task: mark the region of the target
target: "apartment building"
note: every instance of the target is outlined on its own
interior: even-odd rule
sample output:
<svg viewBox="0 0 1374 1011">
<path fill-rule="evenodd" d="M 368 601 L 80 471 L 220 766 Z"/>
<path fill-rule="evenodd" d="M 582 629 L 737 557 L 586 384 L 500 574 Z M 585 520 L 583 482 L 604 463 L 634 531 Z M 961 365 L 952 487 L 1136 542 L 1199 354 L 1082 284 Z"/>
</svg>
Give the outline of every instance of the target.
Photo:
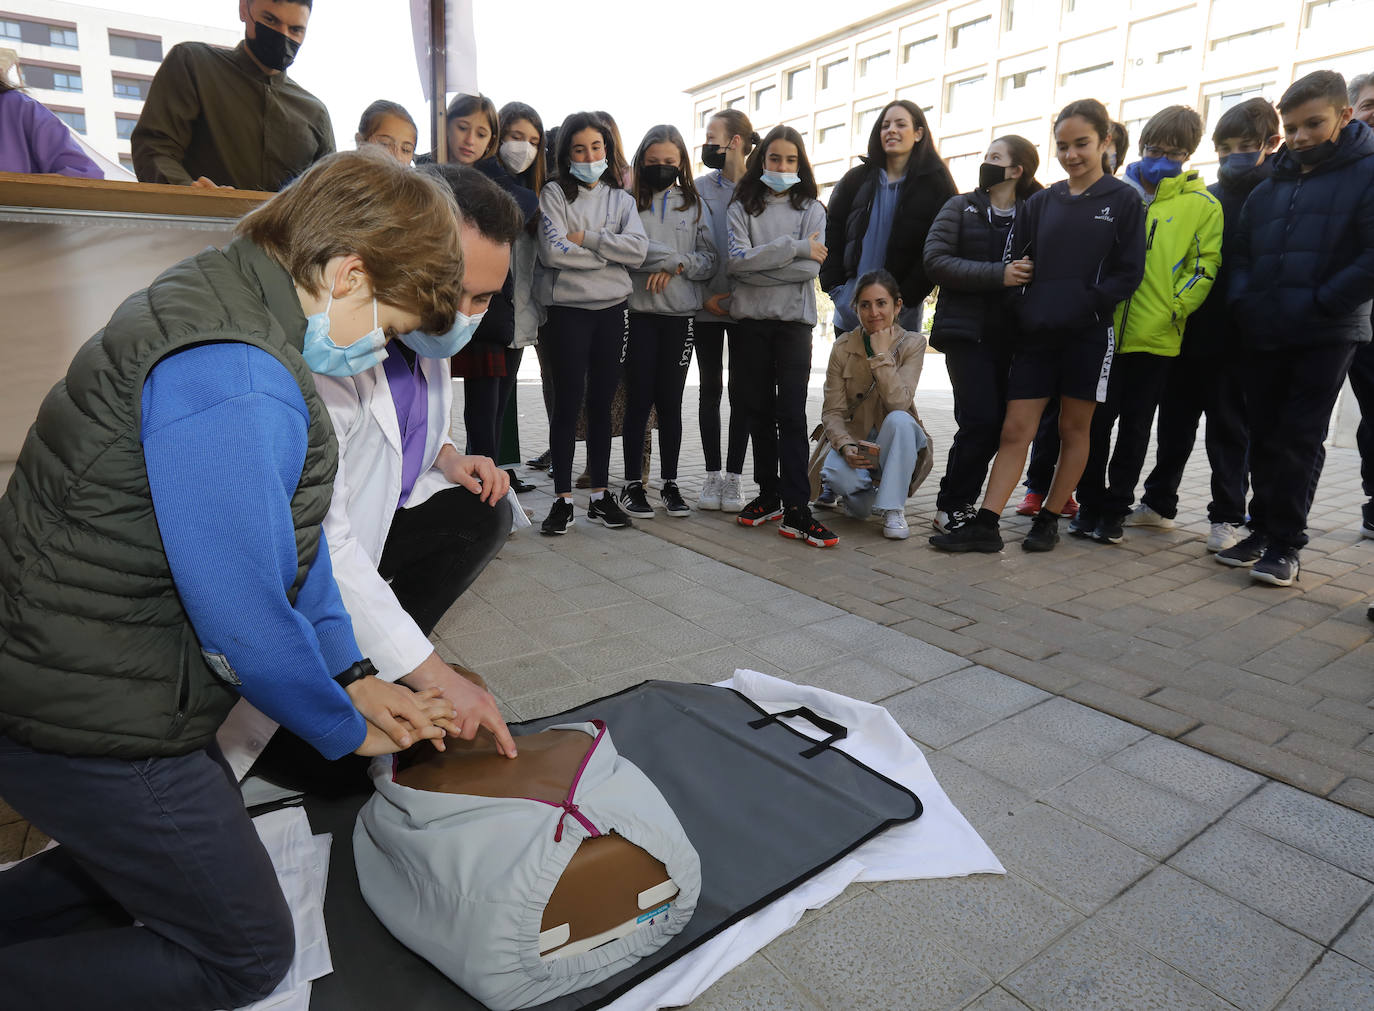
<svg viewBox="0 0 1374 1011">
<path fill-rule="evenodd" d="M 689 88 L 695 145 L 701 145 L 711 113 L 728 106 L 743 109 L 761 134 L 782 121 L 803 135 L 824 197 L 865 149 L 868 133 L 885 104 L 896 97 L 912 100 L 924 110 L 933 134 L 961 190 L 973 188 L 984 152 L 993 137 L 1014 132 L 1030 139 L 1041 150 L 1043 182 L 1063 177 L 1053 157 L 1052 119 L 1059 108 L 1077 98 L 1096 97 L 1131 131 L 1133 149 L 1150 114 L 1170 104 L 1187 104 L 1204 115 L 1207 139 L 1223 110 L 1256 94 L 1275 101 L 1292 80 L 1315 69 L 1332 68 L 1349 76 L 1374 71 L 1374 0 L 928 0 L 909 3 Z M 1209 176 L 1216 160 L 1206 138 L 1194 162 Z"/>
<path fill-rule="evenodd" d="M 26 91 L 79 133 L 95 150 L 132 171 L 130 139 L 154 75 L 166 51 L 179 42 L 194 40 L 233 48 L 241 38 L 240 32 L 81 5 L 37 0 L 0 0 L 0 64 L 17 61 Z M 2 59 L 7 50 L 14 54 L 11 60 Z"/>
</svg>

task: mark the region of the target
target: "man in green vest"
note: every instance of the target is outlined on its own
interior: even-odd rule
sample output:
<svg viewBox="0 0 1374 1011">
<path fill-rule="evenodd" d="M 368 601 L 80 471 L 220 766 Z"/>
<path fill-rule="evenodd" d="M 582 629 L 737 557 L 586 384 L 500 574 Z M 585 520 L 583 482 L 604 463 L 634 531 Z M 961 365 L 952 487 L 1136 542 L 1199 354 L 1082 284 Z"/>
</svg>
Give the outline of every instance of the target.
<svg viewBox="0 0 1374 1011">
<path fill-rule="evenodd" d="M 310 373 L 346 375 L 377 363 L 390 336 L 452 328 L 463 282 L 458 212 L 446 187 L 379 154 L 352 152 L 327 158 L 240 223 L 235 241 L 185 260 L 127 299 L 75 358 L 39 410 L 0 505 L 0 797 L 62 845 L 0 873 L 0 972 L 6 1005 L 28 1009 L 239 1008 L 272 992 L 293 960 L 293 919 L 213 735 L 236 699 L 245 698 L 330 758 L 391 753 L 424 738 L 441 747 L 445 727 L 485 725 L 513 756 L 515 748 L 488 692 L 449 698 L 385 683 L 360 654 L 331 572 L 321 523 L 328 509 L 337 456 L 335 435 Z M 98 906 L 109 929 L 68 931 L 88 921 Z"/>
</svg>

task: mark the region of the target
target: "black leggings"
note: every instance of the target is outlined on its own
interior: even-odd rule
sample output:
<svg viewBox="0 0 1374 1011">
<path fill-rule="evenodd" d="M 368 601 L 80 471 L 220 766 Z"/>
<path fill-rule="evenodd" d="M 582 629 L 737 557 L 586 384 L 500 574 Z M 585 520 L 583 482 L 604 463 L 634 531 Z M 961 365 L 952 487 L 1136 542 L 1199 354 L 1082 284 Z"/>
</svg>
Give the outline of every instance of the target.
<svg viewBox="0 0 1374 1011">
<path fill-rule="evenodd" d="M 514 387 L 523 349 L 505 348 L 504 353 L 507 376 L 503 377 L 472 377 L 464 379 L 464 423 L 469 453 L 497 459 L 499 449 L 501 420 L 511 391 Z"/>
<path fill-rule="evenodd" d="M 764 498 L 778 497 L 788 509 L 807 505 L 810 495 L 806 414 L 807 388 L 811 370 L 812 326 L 806 323 L 765 320 L 741 320 L 739 325 L 743 338 L 739 344 L 744 353 L 738 363 L 748 378 L 740 384 L 754 445 L 755 479 Z"/>
<path fill-rule="evenodd" d="M 737 324 L 697 321 L 695 325 L 695 342 L 700 386 L 699 409 L 699 427 L 707 472 L 721 471 L 721 426 L 720 403 L 722 398 L 725 349 L 728 341 L 730 363 L 729 396 L 730 411 L 725 471 L 732 474 L 742 474 L 749 440 L 749 422 L 747 413 L 741 403 L 738 383 L 744 380 L 744 371 L 737 346 L 739 331 Z"/>
<path fill-rule="evenodd" d="M 660 436 L 660 468 L 663 481 L 676 481 L 682 437 L 682 404 L 684 387 L 692 355 L 695 321 L 690 317 L 633 312 L 629 315 L 629 338 L 625 362 L 626 408 L 622 431 L 626 482 L 649 477 L 641 473 L 644 433 L 651 409 L 656 406 Z"/>
<path fill-rule="evenodd" d="M 577 421 L 586 393 L 587 467 L 593 488 L 605 488 L 608 483 L 611 431 L 611 407 L 625 358 L 630 316 L 626 303 L 593 310 L 551 305 L 548 317 L 546 359 L 553 369 L 554 408 L 550 434 L 556 495 L 572 493 L 572 464 L 575 450 Z"/>
</svg>

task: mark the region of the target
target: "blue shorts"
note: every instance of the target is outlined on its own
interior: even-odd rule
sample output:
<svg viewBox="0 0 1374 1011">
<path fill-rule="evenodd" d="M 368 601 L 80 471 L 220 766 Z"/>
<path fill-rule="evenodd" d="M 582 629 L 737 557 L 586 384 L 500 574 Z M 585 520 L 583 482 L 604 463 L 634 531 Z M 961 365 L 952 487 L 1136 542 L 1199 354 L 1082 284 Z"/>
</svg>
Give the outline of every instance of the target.
<svg viewBox="0 0 1374 1011">
<path fill-rule="evenodd" d="M 1100 403 L 1105 401 L 1114 351 L 1114 329 L 1109 323 L 1085 331 L 1049 336 L 1044 341 L 1017 348 L 1013 354 L 1008 381 L 1007 400 L 1042 399 L 1056 395 Z"/>
</svg>

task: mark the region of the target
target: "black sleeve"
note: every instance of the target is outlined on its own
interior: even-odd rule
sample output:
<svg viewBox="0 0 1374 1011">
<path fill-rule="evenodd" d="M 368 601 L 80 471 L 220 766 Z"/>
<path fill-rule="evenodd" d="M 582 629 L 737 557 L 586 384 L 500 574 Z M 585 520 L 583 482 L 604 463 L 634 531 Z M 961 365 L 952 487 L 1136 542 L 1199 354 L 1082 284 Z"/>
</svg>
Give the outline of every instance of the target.
<svg viewBox="0 0 1374 1011">
<path fill-rule="evenodd" d="M 1010 257 L 1014 260 L 1029 256 L 1033 261 L 1036 255 L 1034 244 L 1038 221 L 1045 198 L 1041 195 L 1047 193 L 1049 189 L 1042 189 L 1028 198 L 1015 216 L 1009 240 Z"/>
<path fill-rule="evenodd" d="M 855 190 L 857 186 L 852 171 L 843 176 L 833 191 L 827 209 L 827 223 L 824 238 L 828 253 L 818 275 L 821 289 L 829 293 L 845 281 L 844 250 L 847 225 Z"/>
<path fill-rule="evenodd" d="M 911 306 L 922 300 L 933 290 L 935 283 L 927 274 L 923 259 L 924 246 L 934 219 L 947 202 L 957 194 L 948 172 L 941 163 L 939 167 L 943 171 L 926 175 L 917 180 L 922 187 L 909 222 L 901 223 L 909 230 L 905 240 L 911 244 L 912 254 L 910 264 L 905 275 L 899 279 L 904 301 Z"/>
<path fill-rule="evenodd" d="M 997 290 L 1003 287 L 1004 266 L 1001 260 L 993 261 L 965 258 L 960 256 L 961 221 L 969 204 L 964 196 L 958 195 L 949 199 L 936 216 L 928 231 L 925 243 L 923 260 L 925 272 L 931 282 L 962 291 L 984 291 Z"/>
<path fill-rule="evenodd" d="M 1133 294 L 1143 278 L 1145 266 L 1145 214 L 1143 204 L 1133 191 L 1127 191 L 1125 199 L 1118 201 L 1118 225 L 1115 242 L 1103 265 L 1102 276 L 1096 287 L 1099 298 L 1099 310 L 1110 313 L 1116 305 Z"/>
</svg>

